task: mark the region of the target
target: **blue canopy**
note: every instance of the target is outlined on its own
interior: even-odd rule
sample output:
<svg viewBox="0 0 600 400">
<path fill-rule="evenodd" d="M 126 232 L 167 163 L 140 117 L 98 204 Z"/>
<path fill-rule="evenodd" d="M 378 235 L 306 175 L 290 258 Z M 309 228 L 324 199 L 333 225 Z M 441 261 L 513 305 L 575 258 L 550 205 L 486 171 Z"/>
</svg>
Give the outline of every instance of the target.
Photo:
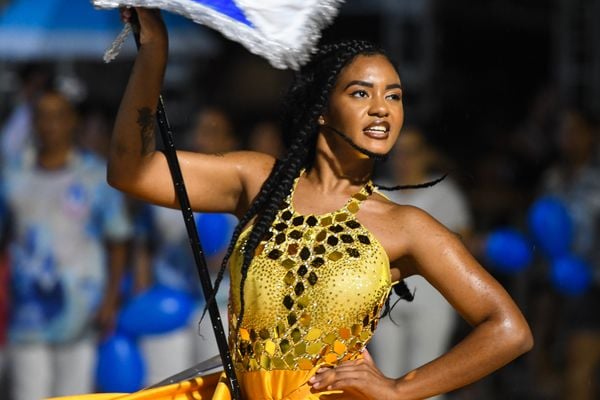
<svg viewBox="0 0 600 400">
<path fill-rule="evenodd" d="M 96 10 L 89 0 L 14 0 L 0 12 L 0 59 L 19 61 L 37 59 L 70 59 L 95 58 L 99 60 L 123 27 L 117 10 Z M 211 54 L 217 51 L 218 45 L 217 39 L 207 33 L 207 29 L 197 25 L 182 17 L 164 12 L 164 17 L 169 30 L 171 55 Z M 122 51 L 122 55 L 132 55 L 136 51 L 132 40 L 128 40 Z"/>
</svg>

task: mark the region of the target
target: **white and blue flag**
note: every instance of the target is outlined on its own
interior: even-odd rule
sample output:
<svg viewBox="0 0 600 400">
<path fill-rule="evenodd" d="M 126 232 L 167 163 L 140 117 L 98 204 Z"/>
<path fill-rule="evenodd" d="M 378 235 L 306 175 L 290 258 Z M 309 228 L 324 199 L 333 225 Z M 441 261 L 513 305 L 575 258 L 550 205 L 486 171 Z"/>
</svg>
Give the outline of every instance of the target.
<svg viewBox="0 0 600 400">
<path fill-rule="evenodd" d="M 216 30 L 229 39 L 240 43 L 253 53 L 266 58 L 274 67 L 297 69 L 309 59 L 320 36 L 320 31 L 333 20 L 343 0 L 92 0 L 95 6 L 102 8 L 113 8 L 121 6 L 135 6 L 161 9 L 180 14 L 198 23 Z"/>
</svg>

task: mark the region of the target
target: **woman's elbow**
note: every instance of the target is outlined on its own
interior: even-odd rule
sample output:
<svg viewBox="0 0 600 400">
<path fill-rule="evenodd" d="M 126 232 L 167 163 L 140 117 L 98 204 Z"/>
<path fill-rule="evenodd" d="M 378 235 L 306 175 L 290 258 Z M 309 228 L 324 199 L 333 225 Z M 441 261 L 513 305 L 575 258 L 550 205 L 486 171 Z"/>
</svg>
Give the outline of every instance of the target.
<svg viewBox="0 0 600 400">
<path fill-rule="evenodd" d="M 522 323 L 514 324 L 509 324 L 513 326 L 507 331 L 508 341 L 510 346 L 516 354 L 518 356 L 525 353 L 529 351 L 533 348 L 534 342 L 533 336 L 531 331 L 527 323 L 524 320 Z"/>
<path fill-rule="evenodd" d="M 107 170 L 106 179 L 108 184 L 112 187 L 118 190 L 125 192 L 129 192 L 131 189 L 131 185 L 128 181 L 127 177 L 124 175 L 123 171 L 119 171 L 118 168 L 111 167 L 109 163 Z"/>
<path fill-rule="evenodd" d="M 524 330 L 524 332 L 522 332 L 521 337 L 519 343 L 519 347 L 521 351 L 522 354 L 528 352 L 533 348 L 534 344 L 534 340 L 533 335 L 529 327 L 530 326 L 526 326 Z"/>
</svg>

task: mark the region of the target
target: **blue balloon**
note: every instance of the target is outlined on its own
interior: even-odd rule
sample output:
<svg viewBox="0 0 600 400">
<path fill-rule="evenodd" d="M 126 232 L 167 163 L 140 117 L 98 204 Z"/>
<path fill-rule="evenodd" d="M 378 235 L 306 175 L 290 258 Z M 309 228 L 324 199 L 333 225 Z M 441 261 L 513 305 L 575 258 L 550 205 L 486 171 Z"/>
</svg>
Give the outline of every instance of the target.
<svg viewBox="0 0 600 400">
<path fill-rule="evenodd" d="M 125 306 L 119 315 L 118 324 L 118 331 L 124 333 L 135 336 L 153 334 L 160 334 L 170 332 L 186 325 L 195 308 L 194 301 L 191 296 L 184 292 L 176 290 L 160 285 L 155 286 L 131 299 Z"/>
<path fill-rule="evenodd" d="M 145 366 L 143 358 L 139 349 L 134 340 L 124 335 L 116 334 L 111 336 L 101 343 L 98 349 L 98 357 L 96 369 L 96 383 L 100 390 L 106 392 L 125 393 L 134 392 L 142 388 L 145 380 Z"/>
<path fill-rule="evenodd" d="M 232 229 L 229 217 L 225 214 L 217 213 L 204 213 L 196 215 L 196 224 L 201 243 L 204 251 L 207 256 L 212 256 L 224 250 L 231 239 Z"/>
<path fill-rule="evenodd" d="M 531 246 L 523 235 L 512 229 L 500 229 L 491 233 L 488 237 L 485 248 L 485 254 L 486 258 L 493 268 L 504 273 L 515 273 L 521 271 L 531 264 L 533 256 Z"/>
<path fill-rule="evenodd" d="M 529 210 L 528 221 L 530 230 L 536 242 L 548 257 L 555 258 L 567 255 L 570 249 L 573 237 L 573 222 L 566 208 L 561 201 L 556 198 L 548 196 L 549 197 L 543 197 L 536 201 Z"/>
<path fill-rule="evenodd" d="M 591 287 L 593 278 L 591 267 L 584 261 L 579 258 L 572 256 L 566 256 L 554 260 L 551 265 L 550 277 L 553 285 L 560 293 L 570 296 L 578 296 L 583 294 Z"/>
</svg>

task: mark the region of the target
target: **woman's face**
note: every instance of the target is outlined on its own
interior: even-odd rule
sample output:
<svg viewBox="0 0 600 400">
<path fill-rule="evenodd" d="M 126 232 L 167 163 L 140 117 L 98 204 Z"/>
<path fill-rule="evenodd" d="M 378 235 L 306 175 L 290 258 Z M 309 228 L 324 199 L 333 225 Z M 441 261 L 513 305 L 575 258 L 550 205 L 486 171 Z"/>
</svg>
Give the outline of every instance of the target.
<svg viewBox="0 0 600 400">
<path fill-rule="evenodd" d="M 328 111 L 323 115 L 325 124 L 346 134 L 356 145 L 378 154 L 386 154 L 391 150 L 399 134 L 404 118 L 401 83 L 397 71 L 385 56 L 379 55 L 366 56 L 360 55 L 342 70 L 330 95 Z"/>
</svg>

